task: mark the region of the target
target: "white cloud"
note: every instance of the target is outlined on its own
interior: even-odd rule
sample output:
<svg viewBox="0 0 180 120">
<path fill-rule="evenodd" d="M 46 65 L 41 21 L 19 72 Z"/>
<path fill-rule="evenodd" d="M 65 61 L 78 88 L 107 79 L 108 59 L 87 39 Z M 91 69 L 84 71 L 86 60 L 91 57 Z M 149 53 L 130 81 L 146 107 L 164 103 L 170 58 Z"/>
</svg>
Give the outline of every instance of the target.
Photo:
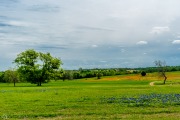
<svg viewBox="0 0 180 120">
<path fill-rule="evenodd" d="M 175 40 L 171 43 L 174 44 L 180 44 L 180 40 Z"/>
<path fill-rule="evenodd" d="M 167 32 L 171 31 L 170 30 L 170 28 L 168 27 L 153 27 L 150 33 L 155 34 L 161 34 Z"/>
<path fill-rule="evenodd" d="M 98 62 L 104 63 L 108 62 L 103 60 L 101 61 Z"/>
<path fill-rule="evenodd" d="M 97 45 L 92 45 L 93 48 L 97 48 L 99 46 Z"/>
<path fill-rule="evenodd" d="M 135 44 L 140 45 L 145 45 L 149 43 L 146 41 L 140 41 Z"/>
<path fill-rule="evenodd" d="M 19 21 L 9 21 L 7 24 L 14 26 L 23 27 L 28 27 L 34 25 L 31 23 Z"/>
<path fill-rule="evenodd" d="M 122 54 L 123 53 L 127 51 L 125 49 L 121 49 Z"/>
</svg>

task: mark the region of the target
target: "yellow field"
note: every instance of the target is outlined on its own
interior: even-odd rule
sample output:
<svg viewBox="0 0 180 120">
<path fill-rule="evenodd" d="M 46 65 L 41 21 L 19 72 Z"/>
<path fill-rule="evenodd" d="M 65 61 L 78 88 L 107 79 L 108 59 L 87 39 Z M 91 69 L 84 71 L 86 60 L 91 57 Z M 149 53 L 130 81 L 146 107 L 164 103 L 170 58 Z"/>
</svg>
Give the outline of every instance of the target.
<svg viewBox="0 0 180 120">
<path fill-rule="evenodd" d="M 97 80 L 97 78 L 91 79 L 93 78 L 87 79 L 87 82 L 100 81 L 119 81 L 124 80 L 139 81 L 148 81 L 158 83 L 163 83 L 164 78 L 163 77 L 159 77 L 158 73 L 147 73 L 147 75 L 143 77 L 143 76 L 140 75 L 142 74 L 130 74 L 126 75 L 112 76 L 102 77 L 101 79 Z M 166 73 L 167 77 L 167 82 L 165 83 L 169 84 L 173 83 L 174 84 L 180 84 L 180 72 L 168 72 Z"/>
</svg>

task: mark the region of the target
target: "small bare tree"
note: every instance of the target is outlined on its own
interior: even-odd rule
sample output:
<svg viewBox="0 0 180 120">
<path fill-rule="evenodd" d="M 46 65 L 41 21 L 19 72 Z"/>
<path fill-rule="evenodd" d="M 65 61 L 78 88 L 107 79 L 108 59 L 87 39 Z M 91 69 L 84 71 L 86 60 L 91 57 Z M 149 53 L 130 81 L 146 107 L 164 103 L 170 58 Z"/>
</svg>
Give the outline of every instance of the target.
<svg viewBox="0 0 180 120">
<path fill-rule="evenodd" d="M 167 65 L 166 67 L 166 62 L 164 61 L 157 60 L 159 61 L 154 61 L 155 64 L 158 69 L 159 76 L 164 78 L 164 83 L 165 85 L 167 78 L 166 73 Z"/>
</svg>

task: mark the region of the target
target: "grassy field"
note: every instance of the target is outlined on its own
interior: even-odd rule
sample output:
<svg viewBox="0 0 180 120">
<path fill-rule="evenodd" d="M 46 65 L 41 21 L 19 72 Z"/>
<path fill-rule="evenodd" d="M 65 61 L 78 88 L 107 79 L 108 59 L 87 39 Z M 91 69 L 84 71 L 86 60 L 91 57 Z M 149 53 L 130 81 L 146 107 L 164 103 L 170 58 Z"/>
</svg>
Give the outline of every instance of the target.
<svg viewBox="0 0 180 120">
<path fill-rule="evenodd" d="M 166 85 L 162 85 L 163 82 L 161 78 L 156 77 L 156 74 L 149 74 L 145 77 L 141 77 L 140 75 L 127 75 L 108 77 L 104 77 L 98 81 L 96 78 L 70 81 L 52 81 L 47 84 L 43 84 L 40 88 L 35 85 L 27 83 L 17 83 L 17 87 L 13 87 L 14 84 L 0 83 L 0 119 L 8 119 L 12 120 L 16 119 L 29 120 L 37 120 L 35 119 L 48 120 L 71 119 L 75 120 L 88 119 L 86 120 L 105 119 L 126 119 L 157 120 L 161 119 L 166 120 L 180 120 L 180 72 L 174 72 L 170 73 L 167 73 L 168 79 Z M 154 82 L 152 86 L 149 83 Z"/>
</svg>

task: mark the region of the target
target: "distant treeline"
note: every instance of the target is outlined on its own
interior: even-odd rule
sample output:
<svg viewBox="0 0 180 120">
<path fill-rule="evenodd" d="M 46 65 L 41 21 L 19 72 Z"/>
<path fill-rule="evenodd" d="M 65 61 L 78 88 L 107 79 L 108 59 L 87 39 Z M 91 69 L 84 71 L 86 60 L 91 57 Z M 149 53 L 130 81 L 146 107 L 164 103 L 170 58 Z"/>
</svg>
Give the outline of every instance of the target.
<svg viewBox="0 0 180 120">
<path fill-rule="evenodd" d="M 143 71 L 147 73 L 151 73 L 156 72 L 158 71 L 157 67 L 149 67 L 145 68 L 117 68 L 101 69 L 95 68 L 97 69 L 84 69 L 80 68 L 77 70 L 65 70 L 62 72 L 61 73 L 62 75 L 58 77 L 52 77 L 52 80 L 70 80 L 86 78 L 90 78 L 97 77 L 97 79 L 99 79 L 103 76 L 113 76 L 117 75 L 134 74 L 139 74 Z M 0 72 L 0 82 L 13 82 L 8 79 L 9 75 L 11 75 L 13 74 L 8 72 L 10 72 L 9 70 L 5 71 Z M 167 72 L 180 71 L 180 66 L 167 66 L 166 69 Z M 17 82 L 24 82 L 26 81 L 22 80 L 19 79 L 17 71 L 12 71 L 11 72 L 15 72 L 13 75 Z"/>
<path fill-rule="evenodd" d="M 135 68 L 135 70 L 144 71 L 147 73 L 149 73 L 158 72 L 158 71 L 157 67 L 147 67 L 145 68 Z M 167 72 L 180 71 L 180 66 L 167 66 L 165 67 L 166 71 Z"/>
<path fill-rule="evenodd" d="M 80 68 L 79 70 L 65 70 L 61 79 L 66 80 L 66 79 L 70 80 L 75 79 L 88 78 L 97 77 L 98 79 L 102 77 L 103 76 L 113 76 L 117 75 L 134 74 L 139 74 L 143 71 L 147 73 L 149 73 L 158 72 L 158 71 L 157 67 L 148 67 L 144 68 L 117 68 L 101 69 L 97 69 L 99 68 L 93 69 L 84 69 Z M 167 72 L 180 71 L 180 66 L 167 66 L 166 69 Z"/>
<path fill-rule="evenodd" d="M 131 73 L 126 70 L 128 69 L 123 68 L 113 69 L 115 68 L 111 69 L 84 69 L 80 68 L 79 70 L 65 70 L 62 77 L 63 80 L 67 79 L 71 80 L 74 79 L 89 78 L 95 77 L 100 78 L 103 76 L 108 76 L 121 75 Z"/>
</svg>

